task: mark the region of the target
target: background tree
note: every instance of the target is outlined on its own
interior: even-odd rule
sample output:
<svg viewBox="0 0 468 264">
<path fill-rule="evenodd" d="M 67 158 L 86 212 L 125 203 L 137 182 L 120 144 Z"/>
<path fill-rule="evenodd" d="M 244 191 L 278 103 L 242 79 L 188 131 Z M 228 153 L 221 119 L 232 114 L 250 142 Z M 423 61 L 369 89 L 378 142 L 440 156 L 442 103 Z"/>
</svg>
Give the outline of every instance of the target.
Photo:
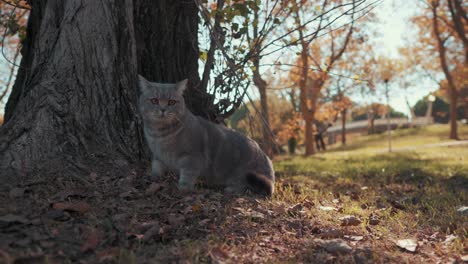
<svg viewBox="0 0 468 264">
<path fill-rule="evenodd" d="M 317 104 L 321 90 L 329 77 L 328 73 L 333 67 L 336 61 L 340 59 L 347 47 L 352 35 L 354 26 L 354 13 L 357 4 L 353 2 L 351 9 L 348 11 L 352 14 L 350 25 L 330 32 L 326 40 L 315 40 L 317 32 L 313 38 L 307 39 L 306 36 L 311 34 L 302 20 L 302 16 L 312 8 L 311 4 L 302 3 L 298 4 L 296 1 L 292 1 L 293 16 L 298 29 L 298 37 L 300 45 L 300 54 L 297 65 L 299 69 L 292 69 L 291 73 L 293 77 L 297 82 L 300 92 L 299 98 L 301 114 L 305 122 L 305 156 L 310 155 L 314 153 L 314 140 L 312 126 L 314 122 L 317 109 Z M 317 27 L 319 30 L 325 25 L 330 22 L 326 17 L 320 15 L 320 20 Z M 317 9 L 322 10 L 326 10 L 329 2 L 323 1 L 322 5 Z M 311 71 L 311 63 L 318 71 Z"/>
<path fill-rule="evenodd" d="M 434 0 L 432 1 L 422 1 L 419 14 L 413 17 L 412 21 L 418 28 L 418 40 L 414 42 L 413 47 L 411 48 L 414 57 L 419 57 L 420 63 L 426 70 L 432 73 L 437 73 L 442 72 L 447 82 L 447 91 L 449 92 L 450 104 L 450 139 L 458 139 L 457 128 L 456 114 L 460 88 L 457 84 L 454 77 L 456 68 L 462 69 L 467 67 L 468 50 L 465 31 L 467 23 L 465 8 L 460 0 Z M 426 28 L 432 28 L 429 33 Z M 436 64 L 432 63 L 435 61 L 439 62 Z M 440 81 L 434 78 L 437 83 Z"/>
</svg>

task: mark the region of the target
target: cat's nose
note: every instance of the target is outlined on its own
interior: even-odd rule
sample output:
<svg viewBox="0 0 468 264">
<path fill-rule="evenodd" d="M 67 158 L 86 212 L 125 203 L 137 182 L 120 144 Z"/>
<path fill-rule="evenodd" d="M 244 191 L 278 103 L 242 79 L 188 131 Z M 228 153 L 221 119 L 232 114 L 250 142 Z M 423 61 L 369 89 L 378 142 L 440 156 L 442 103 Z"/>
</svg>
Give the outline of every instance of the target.
<svg viewBox="0 0 468 264">
<path fill-rule="evenodd" d="M 161 115 L 164 115 L 166 111 L 166 109 L 160 109 Z"/>
</svg>

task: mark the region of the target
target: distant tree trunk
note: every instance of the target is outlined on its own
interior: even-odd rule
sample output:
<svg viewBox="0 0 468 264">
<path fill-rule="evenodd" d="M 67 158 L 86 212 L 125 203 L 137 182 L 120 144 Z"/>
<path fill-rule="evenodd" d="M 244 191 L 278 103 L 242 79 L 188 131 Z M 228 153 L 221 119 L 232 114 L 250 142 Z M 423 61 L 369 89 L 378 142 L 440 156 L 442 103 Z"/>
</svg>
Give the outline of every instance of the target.
<svg viewBox="0 0 468 264">
<path fill-rule="evenodd" d="M 23 44 L 21 65 L 5 112 L 5 123 L 0 129 L 0 170 L 4 175 L 14 177 L 6 168 L 29 175 L 34 169 L 45 170 L 91 170 L 102 167 L 103 161 L 111 162 L 118 160 L 136 162 L 148 159 L 137 110 L 138 89 L 136 80 L 138 69 L 150 79 L 161 81 L 175 81 L 187 77 L 196 82 L 196 62 L 198 55 L 196 47 L 197 17 L 195 9 L 189 9 L 190 2 L 182 7 L 173 3 L 183 1 L 135 1 L 135 10 L 132 0 L 106 1 L 43 0 L 31 2 L 31 12 L 28 23 L 26 40 Z M 201 109 L 203 103 L 193 103 L 193 109 Z M 136 45 L 134 28 L 138 31 L 138 49 Z M 188 92 L 190 96 L 198 92 L 195 88 Z M 162 16 L 166 7 L 169 13 Z M 134 20 L 134 13 L 139 16 Z M 172 28 L 164 28 L 170 24 Z M 173 31 L 173 35 L 166 35 Z"/>
<path fill-rule="evenodd" d="M 259 59 L 254 62 L 255 67 L 257 67 L 254 71 L 254 78 L 253 76 L 254 83 L 258 89 L 260 94 L 260 98 L 262 121 L 262 134 L 263 138 L 262 143 L 262 147 L 266 154 L 271 157 L 273 156 L 273 148 L 274 142 L 270 130 L 269 113 L 268 109 L 267 90 L 266 92 L 267 85 L 266 81 L 262 78 L 259 72 Z"/>
<path fill-rule="evenodd" d="M 408 100 L 407 99 L 406 97 L 405 99 L 407 106 L 410 110 L 410 115 L 411 119 L 410 126 L 411 128 L 414 127 L 414 122 L 416 118 L 416 113 L 415 115 L 414 107 L 411 107 L 411 106 Z"/>
<path fill-rule="evenodd" d="M 261 146 L 264 151 L 268 156 L 273 157 L 273 148 L 275 143 L 273 137 L 271 133 L 269 117 L 268 105 L 267 94 L 267 83 L 262 77 L 260 73 L 260 58 L 258 50 L 256 50 L 257 55 L 253 56 L 251 60 L 254 66 L 253 75 L 253 80 L 256 87 L 257 87 L 260 94 L 260 98 L 262 121 L 262 136 L 263 138 Z M 253 34 L 253 39 L 258 42 L 258 28 L 259 10 L 254 8 Z M 262 43 L 258 43 L 259 49 Z"/>
<path fill-rule="evenodd" d="M 468 123 L 468 100 L 467 100 L 464 105 L 464 115 L 465 121 L 466 119 Z"/>
<path fill-rule="evenodd" d="M 458 139 L 457 126 L 457 104 L 458 98 L 456 84 L 447 64 L 446 47 L 444 46 L 447 39 L 442 39 L 440 31 L 437 10 L 439 5 L 439 1 L 432 1 L 433 25 L 433 29 L 437 40 L 439 57 L 441 66 L 447 80 L 449 89 L 450 107 L 450 139 Z"/>
<path fill-rule="evenodd" d="M 343 109 L 341 113 L 342 119 L 342 126 L 341 137 L 342 145 L 346 145 L 346 121 L 347 109 Z"/>
</svg>

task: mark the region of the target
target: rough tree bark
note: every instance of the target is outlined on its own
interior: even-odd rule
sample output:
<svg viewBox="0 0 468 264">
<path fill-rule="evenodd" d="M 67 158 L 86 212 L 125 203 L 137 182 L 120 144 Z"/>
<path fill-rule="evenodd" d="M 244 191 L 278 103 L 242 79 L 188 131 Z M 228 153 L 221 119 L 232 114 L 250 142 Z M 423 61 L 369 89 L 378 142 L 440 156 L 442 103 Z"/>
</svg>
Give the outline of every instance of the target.
<svg viewBox="0 0 468 264">
<path fill-rule="evenodd" d="M 5 122 L 0 131 L 0 168 L 19 170 L 25 173 L 41 167 L 76 165 L 76 158 L 86 158 L 95 155 L 108 155 L 115 159 L 123 159 L 133 161 L 143 157 L 142 147 L 143 141 L 137 118 L 136 101 L 137 97 L 136 80 L 137 70 L 133 27 L 132 0 L 120 1 L 79 1 L 43 0 L 31 2 L 31 12 L 27 32 L 28 36 L 22 51 L 23 57 L 16 82 L 6 108 Z"/>
<path fill-rule="evenodd" d="M 12 171 L 28 175 L 36 169 L 53 168 L 77 168 L 81 171 L 101 166 L 100 161 L 123 161 L 135 162 L 148 159 L 136 106 L 138 93 L 136 76 L 138 72 L 153 80 L 170 82 L 190 77 L 192 83 L 198 83 L 197 66 L 198 51 L 196 35 L 198 20 L 196 8 L 190 1 L 171 1 L 121 0 L 117 1 L 71 0 L 31 0 L 31 11 L 27 31 L 27 39 L 23 44 L 21 65 L 5 113 L 5 123 L 0 129 L 0 175 L 16 175 Z M 189 91 L 190 102 L 198 102 L 199 94 L 195 88 Z M 190 107 L 200 114 L 204 105 L 193 103 Z"/>
<path fill-rule="evenodd" d="M 193 113 L 211 120 L 215 120 L 216 116 L 216 112 L 213 104 L 213 97 L 206 92 L 206 86 L 201 85 L 200 79 L 198 73 L 198 59 L 199 55 L 198 40 L 198 26 L 199 22 L 198 9 L 194 1 L 174 0 L 134 0 L 135 6 L 134 12 L 135 22 L 135 34 L 137 47 L 138 63 L 138 72 L 147 78 L 148 80 L 160 82 L 176 82 L 188 78 L 189 82 L 188 88 L 185 92 L 186 101 L 189 108 Z"/>
</svg>

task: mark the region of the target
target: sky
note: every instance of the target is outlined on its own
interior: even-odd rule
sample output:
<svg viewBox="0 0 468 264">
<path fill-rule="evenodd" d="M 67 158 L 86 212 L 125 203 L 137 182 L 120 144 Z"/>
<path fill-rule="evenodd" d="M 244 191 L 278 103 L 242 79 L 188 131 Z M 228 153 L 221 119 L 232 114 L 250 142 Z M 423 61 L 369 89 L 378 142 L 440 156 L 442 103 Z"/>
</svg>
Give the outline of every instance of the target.
<svg viewBox="0 0 468 264">
<path fill-rule="evenodd" d="M 375 10 L 377 16 L 381 22 L 379 25 L 380 31 L 380 35 L 374 40 L 377 44 L 376 52 L 380 55 L 398 58 L 398 48 L 404 46 L 406 41 L 411 40 L 414 33 L 414 29 L 408 19 L 416 12 L 416 0 L 385 0 Z M 390 84 L 390 89 L 391 93 L 390 104 L 393 108 L 408 115 L 410 111 L 407 106 L 405 96 L 408 100 L 410 105 L 414 105 L 418 100 L 430 93 L 438 89 L 438 84 L 428 78 L 421 78 L 418 82 L 408 86 L 406 92 L 398 83 Z M 363 98 L 354 98 L 358 101 L 364 102 Z M 379 102 L 384 102 L 384 98 L 377 98 Z"/>
<path fill-rule="evenodd" d="M 398 57 L 398 48 L 405 45 L 405 39 L 411 39 L 412 29 L 408 19 L 416 10 L 416 1 L 412 0 L 384 0 L 381 4 L 376 7 L 375 11 L 381 23 L 378 26 L 379 35 L 373 40 L 376 44 L 376 52 L 380 55 L 394 57 Z M 408 87 L 406 91 L 400 87 L 398 83 L 390 83 L 391 95 L 390 105 L 398 111 L 409 114 L 409 109 L 406 107 L 406 97 L 411 105 L 430 92 L 437 90 L 438 86 L 434 81 L 427 79 L 422 79 L 412 86 Z M 8 78 L 9 68 L 9 64 L 4 57 L 0 55 L 0 78 L 2 82 Z M 378 97 L 370 98 L 357 95 L 351 99 L 363 104 L 375 102 L 384 102 L 384 98 Z M 3 113 L 5 101 L 0 102 L 0 114 Z M 11 59 L 12 55 L 7 53 L 6 55 Z"/>
</svg>

